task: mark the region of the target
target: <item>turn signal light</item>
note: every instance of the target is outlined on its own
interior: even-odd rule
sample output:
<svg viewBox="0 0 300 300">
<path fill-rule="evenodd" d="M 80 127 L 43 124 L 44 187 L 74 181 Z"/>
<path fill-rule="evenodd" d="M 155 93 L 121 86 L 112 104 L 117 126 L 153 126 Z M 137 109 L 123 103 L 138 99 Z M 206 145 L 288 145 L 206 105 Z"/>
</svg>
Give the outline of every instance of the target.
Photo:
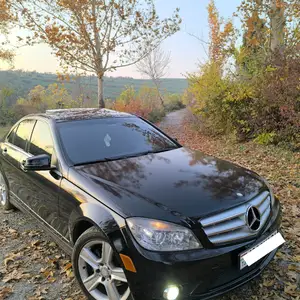
<svg viewBox="0 0 300 300">
<path fill-rule="evenodd" d="M 137 272 L 132 260 L 131 259 L 129 256 L 122 254 L 120 254 L 120 257 L 126 269 L 127 270 L 131 272 L 137 273 L 135 272 Z"/>
</svg>

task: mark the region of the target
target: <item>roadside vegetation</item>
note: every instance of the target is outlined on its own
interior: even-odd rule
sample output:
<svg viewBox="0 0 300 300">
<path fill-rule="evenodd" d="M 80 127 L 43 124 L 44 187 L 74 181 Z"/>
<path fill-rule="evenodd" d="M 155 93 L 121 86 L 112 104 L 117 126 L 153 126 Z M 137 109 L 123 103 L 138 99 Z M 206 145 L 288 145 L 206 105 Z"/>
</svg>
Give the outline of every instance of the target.
<svg viewBox="0 0 300 300">
<path fill-rule="evenodd" d="M 40 85 L 33 88 L 28 94 L 23 97 L 18 98 L 14 105 L 9 105 L 6 100 L 14 91 L 5 88 L 0 91 L 0 128 L 3 127 L 8 127 L 24 116 L 33 113 L 44 112 L 48 109 L 73 108 L 96 107 L 95 102 L 84 94 L 80 94 L 76 97 L 72 96 L 65 84 L 59 82 L 51 84 L 46 88 Z M 169 93 L 165 90 L 162 92 L 158 91 L 156 87 L 142 86 L 138 91 L 132 86 L 126 87 L 116 99 L 106 99 L 105 104 L 106 108 L 118 110 L 137 114 L 154 122 L 160 121 L 165 115 L 168 112 L 180 109 L 184 107 L 181 95 Z M 162 96 L 164 100 L 164 106 L 161 101 Z M 5 131 L 3 128 L 0 132 Z"/>
<path fill-rule="evenodd" d="M 163 97 L 163 106 L 162 103 L 162 94 L 155 88 L 143 87 L 140 91 L 136 91 L 133 87 L 127 87 L 120 95 L 115 101 L 107 100 L 106 105 L 107 108 L 111 108 L 115 110 L 127 112 L 136 114 L 145 118 L 153 122 L 158 122 L 169 112 L 180 109 L 184 107 L 182 100 L 182 96 L 178 94 L 165 93 Z"/>
<path fill-rule="evenodd" d="M 0 127 L 0 139 L 8 132 L 9 128 L 10 127 Z"/>
<path fill-rule="evenodd" d="M 260 1 L 249 0 L 241 2 L 236 14 L 242 23 L 242 30 L 235 29 L 231 20 L 225 21 L 221 18 L 213 0 L 208 7 L 208 19 L 210 31 L 210 39 L 206 42 L 208 46 L 208 60 L 203 64 L 199 66 L 199 71 L 188 76 L 189 84 L 188 90 L 190 97 L 187 97 L 185 102 L 193 113 L 195 124 L 201 124 L 200 129 L 210 135 L 229 135 L 239 141 L 255 140 L 258 144 L 273 144 L 283 146 L 295 151 L 300 151 L 300 63 L 299 48 L 300 42 L 299 19 L 299 2 L 294 0 L 284 1 Z M 238 40 L 242 37 L 242 43 Z"/>
</svg>

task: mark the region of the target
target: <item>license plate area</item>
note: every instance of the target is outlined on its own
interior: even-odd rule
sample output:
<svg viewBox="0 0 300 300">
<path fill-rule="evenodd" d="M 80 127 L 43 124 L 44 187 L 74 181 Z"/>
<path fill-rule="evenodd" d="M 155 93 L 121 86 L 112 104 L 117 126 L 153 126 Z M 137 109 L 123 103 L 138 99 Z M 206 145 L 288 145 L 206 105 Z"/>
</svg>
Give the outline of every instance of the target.
<svg viewBox="0 0 300 300">
<path fill-rule="evenodd" d="M 250 266 L 277 248 L 285 242 L 281 234 L 276 231 L 259 243 L 252 247 L 239 254 L 239 264 L 240 270 L 244 269 L 245 267 Z"/>
</svg>

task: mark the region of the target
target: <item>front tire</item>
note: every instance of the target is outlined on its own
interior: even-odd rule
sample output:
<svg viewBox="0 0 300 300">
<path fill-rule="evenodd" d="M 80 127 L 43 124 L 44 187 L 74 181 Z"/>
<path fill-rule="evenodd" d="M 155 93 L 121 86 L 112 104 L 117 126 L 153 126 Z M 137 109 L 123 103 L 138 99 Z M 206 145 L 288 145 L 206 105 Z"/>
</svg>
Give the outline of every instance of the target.
<svg viewBox="0 0 300 300">
<path fill-rule="evenodd" d="M 113 249 L 109 242 L 102 232 L 97 227 L 92 227 L 83 233 L 78 239 L 75 244 L 72 256 L 72 262 L 75 275 L 81 288 L 89 300 L 130 300 L 130 290 L 128 285 L 126 276 L 123 269 L 119 264 L 116 258 L 117 254 Z"/>
<path fill-rule="evenodd" d="M 0 201 L 1 205 L 5 210 L 9 210 L 13 209 L 13 205 L 10 203 L 9 198 L 9 189 L 5 179 L 4 175 L 0 170 Z"/>
</svg>

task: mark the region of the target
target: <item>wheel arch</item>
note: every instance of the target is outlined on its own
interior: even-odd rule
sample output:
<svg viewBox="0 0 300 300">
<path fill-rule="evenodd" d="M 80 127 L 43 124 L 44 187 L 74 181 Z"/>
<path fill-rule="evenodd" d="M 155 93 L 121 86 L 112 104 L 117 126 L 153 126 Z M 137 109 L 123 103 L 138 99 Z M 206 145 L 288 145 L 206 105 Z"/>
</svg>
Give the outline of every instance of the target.
<svg viewBox="0 0 300 300">
<path fill-rule="evenodd" d="M 124 238 L 121 232 L 121 228 L 125 226 L 125 220 L 117 214 L 110 210 L 106 207 L 100 203 L 99 204 L 93 203 L 82 203 L 76 210 L 72 212 L 70 217 L 69 224 L 69 231 L 70 239 L 73 245 L 75 244 L 80 235 L 88 229 L 94 226 L 98 227 L 109 240 L 114 244 L 118 251 L 121 251 L 125 244 Z"/>
</svg>

